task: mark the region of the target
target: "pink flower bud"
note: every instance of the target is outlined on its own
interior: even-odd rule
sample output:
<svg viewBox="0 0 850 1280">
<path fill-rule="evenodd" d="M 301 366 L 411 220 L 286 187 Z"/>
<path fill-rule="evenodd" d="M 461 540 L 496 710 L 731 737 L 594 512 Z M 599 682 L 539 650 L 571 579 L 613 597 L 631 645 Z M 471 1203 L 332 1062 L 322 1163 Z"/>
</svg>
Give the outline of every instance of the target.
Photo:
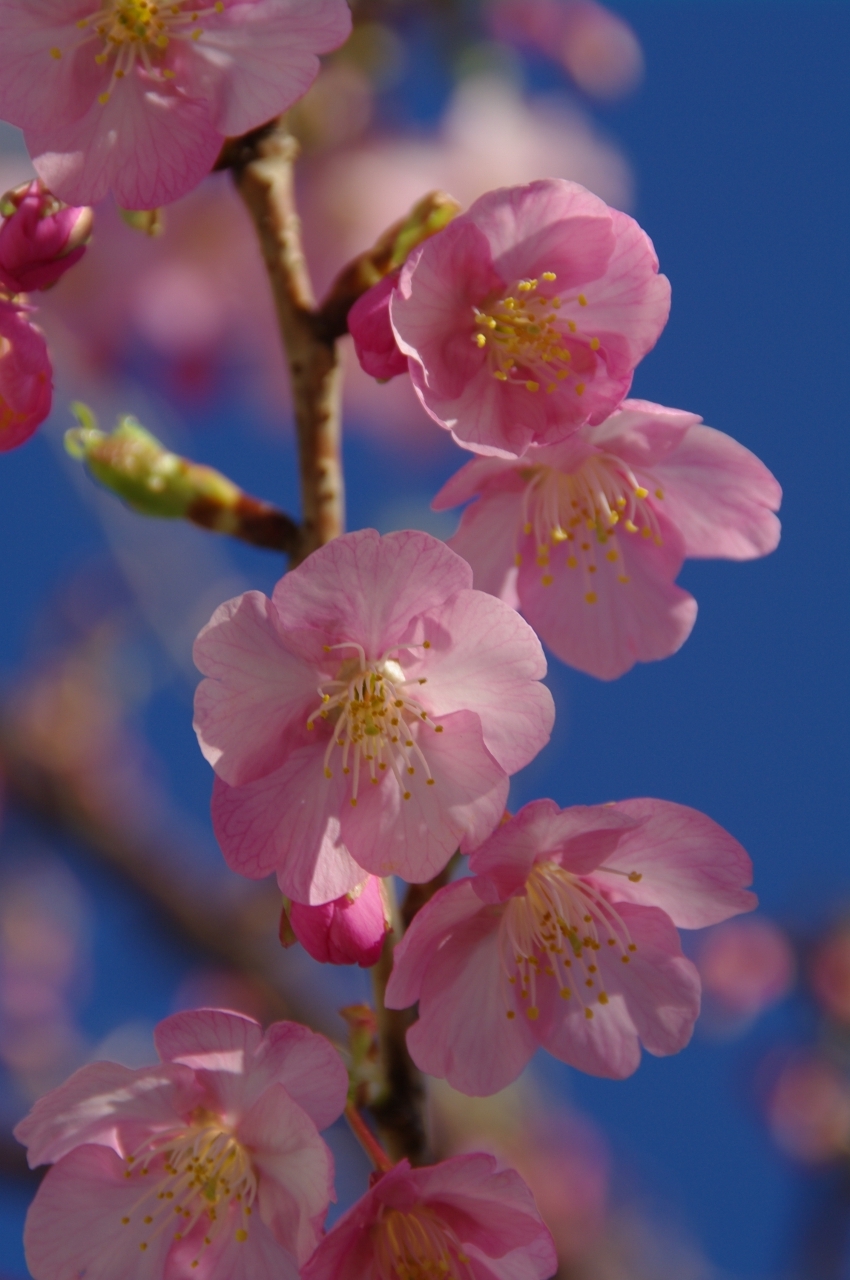
<svg viewBox="0 0 850 1280">
<path fill-rule="evenodd" d="M 0 299 L 0 452 L 11 450 L 26 441 L 50 412 L 52 397 L 52 372 L 46 344 L 40 331 L 29 322 L 23 309 Z"/>
<path fill-rule="evenodd" d="M 11 207 L 12 211 L 0 225 L 0 284 L 14 294 L 45 289 L 56 283 L 66 270 L 82 257 L 91 234 L 93 215 L 91 208 L 63 206 L 38 180 L 9 193 L 0 204 L 2 208 Z"/>
<path fill-rule="evenodd" d="M 381 280 L 358 299 L 351 308 L 348 318 L 348 326 L 362 367 L 366 373 L 380 380 L 387 380 L 408 371 L 408 360 L 398 347 L 390 319 L 390 303 L 393 292 L 398 283 L 399 273 L 394 272 Z"/>
<path fill-rule="evenodd" d="M 339 898 L 319 906 L 309 906 L 293 903 L 289 910 L 289 924 L 297 939 L 311 956 L 321 963 L 342 964 L 358 964 L 362 967 L 370 967 L 379 960 L 385 935 L 391 927 L 381 879 L 370 875 L 360 886 Z"/>
</svg>

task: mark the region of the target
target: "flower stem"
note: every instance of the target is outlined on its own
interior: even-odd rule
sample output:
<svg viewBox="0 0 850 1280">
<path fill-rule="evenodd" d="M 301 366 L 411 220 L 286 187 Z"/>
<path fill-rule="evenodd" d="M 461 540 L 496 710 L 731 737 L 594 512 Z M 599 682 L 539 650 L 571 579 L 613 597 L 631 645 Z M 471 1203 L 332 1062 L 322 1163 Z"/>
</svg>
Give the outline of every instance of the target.
<svg viewBox="0 0 850 1280">
<path fill-rule="evenodd" d="M 394 1163 L 372 1133 L 354 1102 L 348 1102 L 345 1109 L 345 1115 L 351 1129 L 377 1170 L 381 1173 L 387 1173 L 394 1167 Z"/>
<path fill-rule="evenodd" d="M 294 163 L 298 153 L 298 143 L 282 125 L 256 131 L 235 142 L 226 157 L 239 192 L 253 220 L 273 292 L 282 339 L 289 366 L 299 450 L 302 502 L 301 546 L 291 555 L 293 567 L 318 547 L 338 536 L 344 530 L 344 485 L 340 454 L 341 428 L 341 369 L 335 339 L 323 333 L 318 321 L 313 290 L 301 242 L 301 226 L 296 207 L 294 188 Z"/>
</svg>

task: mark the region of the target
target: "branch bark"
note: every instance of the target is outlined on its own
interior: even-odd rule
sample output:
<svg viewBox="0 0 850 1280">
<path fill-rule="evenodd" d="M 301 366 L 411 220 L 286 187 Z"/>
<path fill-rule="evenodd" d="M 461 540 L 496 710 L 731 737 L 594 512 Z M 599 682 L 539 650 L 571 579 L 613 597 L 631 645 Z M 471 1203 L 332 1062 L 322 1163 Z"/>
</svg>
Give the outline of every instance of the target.
<svg viewBox="0 0 850 1280">
<path fill-rule="evenodd" d="M 281 124 L 237 140 L 227 158 L 239 193 L 253 219 L 273 293 L 282 338 L 289 365 L 299 450 L 302 502 L 302 537 L 291 563 L 297 564 L 318 547 L 338 536 L 344 530 L 344 487 L 340 456 L 341 424 L 341 369 L 334 336 L 324 334 L 317 314 L 313 289 L 302 247 L 300 221 L 296 208 L 294 189 L 294 163 L 298 153 L 298 143 Z"/>
</svg>

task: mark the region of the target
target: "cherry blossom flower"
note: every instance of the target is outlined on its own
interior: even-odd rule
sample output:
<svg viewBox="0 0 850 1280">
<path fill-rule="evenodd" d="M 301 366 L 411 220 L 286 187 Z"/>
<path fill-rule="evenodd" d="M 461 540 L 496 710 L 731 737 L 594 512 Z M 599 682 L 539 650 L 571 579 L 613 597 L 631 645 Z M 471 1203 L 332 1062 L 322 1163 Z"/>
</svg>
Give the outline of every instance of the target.
<svg viewBox="0 0 850 1280">
<path fill-rule="evenodd" d="M 298 941 L 311 956 L 319 962 L 341 965 L 358 964 L 362 967 L 372 967 L 380 957 L 385 937 L 391 926 L 388 907 L 380 878 L 371 875 L 357 888 L 335 900 L 318 906 L 291 903 L 284 913 L 292 934 L 290 942 Z"/>
<path fill-rule="evenodd" d="M 92 204 L 112 190 L 121 205 L 134 209 L 153 208 L 184 196 L 210 171 L 225 137 L 242 134 L 283 112 L 311 85 L 319 66 L 316 55 L 341 45 L 350 30 L 350 12 L 344 0 L 224 0 L 196 5 L 181 0 L 165 5 L 143 0 L 5 0 L 0 9 L 0 117 L 22 128 L 36 169 L 50 189 L 70 204 Z"/>
<path fill-rule="evenodd" d="M 785 932 L 773 922 L 764 918 L 756 917 L 751 919 L 730 921 L 708 932 L 702 939 L 696 958 L 704 995 L 711 1002 L 717 1029 L 727 1032 L 745 1028 L 753 1019 L 785 997 L 793 986 L 796 974 L 796 963 L 793 949 Z"/>
<path fill-rule="evenodd" d="M 338 898 L 361 884 L 366 872 L 422 882 L 439 872 L 459 845 L 474 847 L 487 837 L 503 815 L 509 776 L 529 762 L 547 741 L 555 715 L 550 693 L 540 682 L 546 670 L 542 649 L 530 627 L 504 603 L 471 588 L 472 570 L 459 556 L 429 534 L 409 530 L 383 537 L 368 529 L 336 538 L 279 581 L 270 600 L 254 590 L 222 605 L 195 642 L 195 662 L 206 676 L 196 694 L 195 725 L 202 751 L 216 772 L 212 820 L 225 857 L 232 868 L 254 879 L 276 872 L 284 895 L 312 906 Z"/>
<path fill-rule="evenodd" d="M 828 1162 L 850 1154 L 850 1080 L 837 1064 L 817 1052 L 803 1051 L 795 1054 L 784 1064 L 767 1100 L 767 1118 L 775 1141 L 789 1154 L 809 1164 Z"/>
<path fill-rule="evenodd" d="M 751 862 L 739 843 L 707 817 L 682 805 L 640 798 L 611 805 L 559 809 L 551 799 L 532 802 L 498 830 L 469 859 L 474 875 L 441 889 L 419 913 L 395 952 L 394 968 L 387 990 L 387 1006 L 403 1009 L 419 1001 L 419 1020 L 408 1033 L 408 1047 L 418 1067 L 472 1096 L 497 1092 L 518 1076 L 540 1044 L 562 1061 L 594 1075 L 623 1078 L 637 1070 L 641 1044 L 655 1056 L 676 1053 L 688 1043 L 699 1008 L 700 983 L 695 966 L 682 955 L 676 927 L 698 928 L 754 908 L 757 899 L 743 887 L 751 882 Z"/>
<path fill-rule="evenodd" d="M 702 425 L 699 416 L 638 400 L 628 400 L 602 424 L 583 427 L 564 443 L 532 447 L 520 460 L 476 459 L 466 464 L 442 489 L 431 505 L 440 510 L 475 497 L 450 545 L 473 565 L 475 586 L 518 606 L 547 645 L 562 661 L 605 680 L 617 678 L 638 662 L 664 658 L 677 650 L 689 635 L 696 618 L 697 602 L 674 581 L 686 557 L 716 557 L 743 560 L 768 554 L 779 542 L 781 488 L 766 467 L 748 450 L 723 433 Z"/>
<path fill-rule="evenodd" d="M 515 457 L 534 444 L 550 443 L 568 436 L 583 422 L 600 423 L 627 394 L 636 364 L 654 344 L 668 317 L 670 292 L 647 236 L 630 217 L 613 209 L 576 183 L 552 179 L 489 193 L 409 256 L 390 300 L 391 321 L 400 350 L 407 356 L 414 386 L 426 411 L 464 447 L 489 456 Z"/>
<path fill-rule="evenodd" d="M 61 205 L 39 182 L 35 181 L 7 195 L 2 203 L 11 205 L 12 212 L 0 223 L 0 286 L 15 294 L 48 288 L 84 255 L 93 220 L 92 210 L 87 207 L 76 208 Z"/>
<path fill-rule="evenodd" d="M 27 1146 L 30 1165 L 52 1164 L 30 1209 L 25 1230 L 27 1262 L 35 1280 L 84 1275 L 90 1280 L 178 1280 L 226 1275 L 233 1280 L 293 1280 L 316 1244 L 332 1193 L 333 1159 L 317 1131 L 335 1120 L 344 1108 L 348 1078 L 338 1054 L 325 1039 L 294 1023 L 275 1023 L 264 1035 L 259 1024 L 241 1015 L 213 1009 L 178 1013 L 160 1023 L 154 1034 L 162 1065 L 132 1070 L 111 1062 L 90 1063 L 38 1102 L 14 1133 Z"/>
<path fill-rule="evenodd" d="M 345 1214 L 322 1241 L 302 1272 L 303 1280 L 393 1280 L 431 1275 L 458 1280 L 547 1280 L 558 1267 L 552 1239 L 537 1210 L 531 1192 L 514 1170 L 500 1169 L 495 1159 L 485 1153 L 455 1156 L 434 1166 L 412 1169 L 406 1159 L 381 1176 L 372 1188 Z"/>
<path fill-rule="evenodd" d="M 9 451 L 25 442 L 50 413 L 52 400 L 52 370 L 45 341 L 39 330 L 28 320 L 26 310 L 0 298 L 0 452 Z"/>
</svg>

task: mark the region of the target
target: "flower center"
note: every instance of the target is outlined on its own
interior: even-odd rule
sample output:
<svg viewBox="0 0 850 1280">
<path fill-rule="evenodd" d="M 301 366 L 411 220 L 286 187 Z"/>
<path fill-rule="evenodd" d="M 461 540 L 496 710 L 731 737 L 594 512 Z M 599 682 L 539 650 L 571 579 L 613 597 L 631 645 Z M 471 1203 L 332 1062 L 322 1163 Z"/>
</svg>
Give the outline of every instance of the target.
<svg viewBox="0 0 850 1280">
<path fill-rule="evenodd" d="M 411 685 L 424 686 L 426 678 L 408 681 L 399 663 L 386 655 L 376 662 L 367 662 L 364 651 L 358 643 L 346 642 L 325 649 L 357 649 L 357 656 L 343 662 L 335 679 L 325 681 L 318 687 L 322 702 L 307 722 L 307 730 L 314 730 L 316 719 L 329 721 L 332 729 L 325 753 L 324 768 L 326 778 L 333 777 L 333 759 L 336 747 L 340 749 L 340 766 L 344 775 L 352 775 L 351 805 L 356 807 L 362 771 L 376 786 L 387 772 L 394 776 L 405 800 L 410 799 L 409 781 L 420 767 L 424 772 L 427 785 L 435 785 L 429 766 L 418 740 L 423 725 L 430 726 L 434 732 L 443 733 L 442 725 L 436 725 L 409 690 Z M 430 641 L 421 646 L 430 649 Z"/>
<path fill-rule="evenodd" d="M 80 41 L 69 49 L 51 48 L 51 56 L 56 59 L 94 40 L 99 44 L 94 61 L 101 66 L 114 58 L 112 76 L 108 89 L 99 95 L 98 100 L 103 106 L 108 101 L 117 81 L 123 79 L 133 68 L 138 56 L 147 74 L 162 80 L 174 79 L 175 72 L 162 66 L 155 67 L 151 57 L 161 60 L 172 39 L 197 40 L 203 35 L 203 27 L 198 24 L 203 18 L 224 12 L 224 0 L 203 7 L 189 6 L 184 9 L 184 0 L 174 0 L 170 3 L 158 3 L 154 0 L 105 0 L 98 10 L 77 22 L 76 27 L 85 33 Z"/>
<path fill-rule="evenodd" d="M 619 954 L 621 963 L 626 964 L 637 949 L 619 913 L 590 880 L 570 873 L 551 861 L 535 865 L 527 880 L 524 894 L 508 901 L 501 921 L 499 940 L 503 968 L 509 983 L 507 1018 L 514 1019 L 519 1006 L 532 1021 L 538 1018 L 537 983 L 549 978 L 556 982 L 561 999 L 577 999 L 589 1020 L 594 1017 L 593 1004 L 606 1005 L 609 997 L 602 987 L 596 955 L 604 946 Z M 637 872 L 625 873 L 602 867 L 598 870 L 623 875 L 635 883 L 643 877 Z"/>
<path fill-rule="evenodd" d="M 396 1209 L 385 1210 L 373 1230 L 377 1280 L 460 1280 L 464 1277 L 472 1277 L 470 1261 L 454 1231 L 426 1209 L 418 1207 L 407 1213 Z"/>
<path fill-rule="evenodd" d="M 139 1180 L 140 1196 L 130 1213 L 121 1219 L 124 1226 L 134 1228 L 139 1237 L 139 1249 L 145 1252 L 152 1238 L 176 1226 L 175 1240 L 186 1238 L 201 1218 L 207 1221 L 201 1251 L 210 1244 L 222 1228 L 231 1205 L 238 1204 L 241 1219 L 234 1233 L 238 1242 L 247 1240 L 252 1207 L 257 1191 L 257 1179 L 247 1153 L 230 1132 L 208 1113 L 198 1111 L 195 1124 L 176 1138 L 173 1133 L 159 1135 L 127 1158 L 126 1178 Z M 150 1167 L 158 1156 L 155 1169 Z"/>
<path fill-rule="evenodd" d="M 553 393 L 559 383 L 570 381 L 571 389 L 579 396 L 585 392 L 587 379 L 593 375 L 596 363 L 594 354 L 600 347 L 599 339 L 579 332 L 579 324 L 561 311 L 564 299 L 539 291 L 540 280 L 549 285 L 556 280 L 555 272 L 544 272 L 539 279 L 520 280 L 509 294 L 482 310 L 474 309 L 476 331 L 472 335 L 477 347 L 487 350 L 493 378 L 537 393 L 543 385 L 547 393 Z M 565 301 L 568 305 L 574 301 L 582 308 L 588 304 L 583 293 Z"/>
<path fill-rule="evenodd" d="M 551 556 L 555 547 L 566 542 L 566 566 L 571 569 L 581 568 L 586 580 L 585 600 L 592 605 L 597 599 L 593 577 L 598 572 L 601 555 L 614 566 L 620 559 L 617 534 L 639 535 L 660 545 L 662 541 L 659 523 L 649 495 L 649 489 L 640 483 L 629 466 L 615 456 L 602 453 L 589 456 L 575 472 L 567 473 L 552 467 L 533 468 L 521 473 L 528 482 L 523 501 L 523 533 L 535 536 L 537 565 L 541 568 L 543 586 L 552 585 Z M 630 580 L 620 565 L 616 580 L 625 585 Z M 663 490 L 655 484 L 654 498 L 663 501 Z"/>
</svg>

